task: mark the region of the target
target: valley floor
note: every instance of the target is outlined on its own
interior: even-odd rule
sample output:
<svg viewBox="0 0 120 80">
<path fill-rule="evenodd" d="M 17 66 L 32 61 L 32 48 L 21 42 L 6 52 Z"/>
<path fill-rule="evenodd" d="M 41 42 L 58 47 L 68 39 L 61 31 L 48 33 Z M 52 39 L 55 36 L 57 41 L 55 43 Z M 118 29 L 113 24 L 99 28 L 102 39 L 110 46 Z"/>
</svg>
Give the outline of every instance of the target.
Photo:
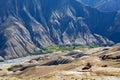
<svg viewBox="0 0 120 80">
<path fill-rule="evenodd" d="M 16 64 L 6 67 L 5 65 L 0 71 L 0 80 L 120 80 L 120 45 L 115 45 L 117 46 L 109 47 L 101 47 L 89 49 L 84 51 L 76 50 L 64 53 L 62 52 L 56 52 L 49 55 L 42 55 L 32 58 L 31 60 L 24 63 Z"/>
</svg>

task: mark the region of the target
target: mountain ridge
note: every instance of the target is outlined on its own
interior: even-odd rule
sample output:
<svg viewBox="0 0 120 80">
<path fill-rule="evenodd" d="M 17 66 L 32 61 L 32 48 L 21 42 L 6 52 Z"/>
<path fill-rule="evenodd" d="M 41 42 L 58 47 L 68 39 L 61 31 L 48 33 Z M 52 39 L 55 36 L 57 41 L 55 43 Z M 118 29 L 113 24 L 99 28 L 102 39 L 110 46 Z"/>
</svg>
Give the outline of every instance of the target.
<svg viewBox="0 0 120 80">
<path fill-rule="evenodd" d="M 119 7 L 120 1 L 118 0 L 91 0 L 93 1 L 89 0 L 76 0 L 80 2 L 81 2 L 81 3 L 86 5 L 97 9 L 101 11 L 108 12 L 112 12 L 120 10 L 120 5 Z"/>
<path fill-rule="evenodd" d="M 7 0 L 5 1 L 1 0 L 0 3 L 2 3 L 0 7 L 1 11 L 0 16 L 0 38 L 1 36 L 0 43 L 1 41 L 0 48 L 0 55 L 6 59 L 16 58 L 29 55 L 34 52 L 36 48 L 43 48 L 48 46 L 61 45 L 75 45 L 73 44 L 80 45 L 109 45 L 113 44 L 113 41 L 108 39 L 106 33 L 104 35 L 102 29 L 105 33 L 112 24 L 115 18 L 116 14 L 116 12 L 107 13 L 101 12 L 96 9 L 85 6 L 75 0 L 58 0 L 60 1 L 52 0 L 53 1 L 47 0 L 23 0 L 25 1 L 17 0 L 10 0 L 12 1 Z M 10 4 L 9 5 L 9 6 L 6 5 Z"/>
</svg>

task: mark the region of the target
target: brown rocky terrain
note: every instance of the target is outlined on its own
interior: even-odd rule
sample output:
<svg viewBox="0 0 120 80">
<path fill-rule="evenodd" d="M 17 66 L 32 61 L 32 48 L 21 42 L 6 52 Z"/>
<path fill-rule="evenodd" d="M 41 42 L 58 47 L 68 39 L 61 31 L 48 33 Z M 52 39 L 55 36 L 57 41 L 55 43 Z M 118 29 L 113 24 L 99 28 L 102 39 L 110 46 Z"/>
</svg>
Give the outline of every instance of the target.
<svg viewBox="0 0 120 80">
<path fill-rule="evenodd" d="M 88 49 L 85 51 L 75 50 L 70 52 L 62 53 L 64 52 L 52 53 L 51 55 L 41 56 L 35 58 L 30 61 L 18 65 L 14 65 L 6 67 L 5 67 L 2 69 L 0 71 L 1 80 L 22 80 L 120 80 L 120 45 L 116 45 L 112 47 L 100 47 L 89 49 Z"/>
</svg>

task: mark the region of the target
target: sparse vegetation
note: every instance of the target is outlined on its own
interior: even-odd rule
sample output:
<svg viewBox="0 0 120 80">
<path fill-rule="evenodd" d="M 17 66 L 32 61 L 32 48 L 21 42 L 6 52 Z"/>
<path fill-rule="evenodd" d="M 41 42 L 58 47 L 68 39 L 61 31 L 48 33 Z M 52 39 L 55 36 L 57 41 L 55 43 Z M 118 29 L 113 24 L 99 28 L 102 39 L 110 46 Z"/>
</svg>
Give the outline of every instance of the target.
<svg viewBox="0 0 120 80">
<path fill-rule="evenodd" d="M 94 80 L 96 79 L 87 78 L 83 78 L 80 80 Z"/>
<path fill-rule="evenodd" d="M 100 47 L 99 45 L 95 45 L 87 46 L 73 45 L 68 45 L 64 46 L 51 46 L 44 48 L 43 49 L 39 51 L 34 51 L 36 52 L 31 55 L 35 55 L 44 54 L 51 53 L 60 51 L 63 52 L 75 50 L 81 50 L 93 48 Z"/>
<path fill-rule="evenodd" d="M 19 77 L 22 80 L 58 80 L 97 80 L 98 78 L 101 80 L 107 80 L 109 76 L 110 77 L 114 79 L 114 78 L 118 78 L 118 80 L 120 79 L 120 60 L 118 56 L 119 56 L 119 50 L 111 52 L 111 48 L 110 48 L 106 50 L 102 49 L 102 47 L 96 48 L 90 47 L 92 46 L 49 46 L 51 47 L 44 48 L 42 52 L 41 50 L 41 53 L 45 53 L 43 54 L 50 52 L 50 53 L 59 51 L 63 52 L 62 54 L 58 53 L 53 54 L 53 55 L 48 57 L 48 55 L 52 55 L 51 54 L 43 55 L 39 55 L 41 56 L 34 59 L 38 62 L 34 64 L 33 63 L 35 62 L 30 62 L 23 65 L 27 65 L 30 66 L 25 69 L 24 68 L 20 69 L 20 73 L 18 69 L 23 66 L 19 65 L 16 66 L 14 65 L 11 67 L 13 67 L 12 72 L 13 70 L 13 74 L 14 75 L 9 75 L 12 76 L 11 78 L 10 79 L 8 74 L 8 78 L 5 79 L 11 80 L 15 80 L 12 78 L 13 77 L 17 77 L 17 78 L 14 79 L 18 80 L 19 80 Z M 58 63 L 58 62 L 61 63 L 61 62 L 63 63 L 67 60 L 66 59 L 74 60 L 71 63 L 67 64 L 59 64 Z M 53 64 L 57 64 L 57 65 L 42 65 L 40 64 L 48 63 L 50 63 L 49 62 Z M 93 53 L 96 52 L 95 54 L 90 53 L 88 53 L 92 50 L 93 50 Z M 6 69 L 6 67 L 2 69 L 4 70 L 8 70 L 8 66 Z M 83 55 L 81 59 L 81 57 L 76 57 L 76 56 Z M 80 50 L 82 51 L 71 51 L 73 50 Z M 66 52 L 66 51 L 70 51 L 71 52 Z M 87 54 L 87 56 L 85 55 L 82 54 Z M 7 75 L 4 76 L 7 77 Z M 98 54 L 100 53 L 101 55 Z M 102 54 L 105 53 L 107 54 Z M 92 49 L 90 48 L 94 48 Z M 77 53 L 75 52 L 79 52 Z M 78 55 L 76 54 L 80 54 Z M 45 56 L 45 60 L 44 58 Z M 41 59 L 42 58 L 44 59 Z"/>
</svg>

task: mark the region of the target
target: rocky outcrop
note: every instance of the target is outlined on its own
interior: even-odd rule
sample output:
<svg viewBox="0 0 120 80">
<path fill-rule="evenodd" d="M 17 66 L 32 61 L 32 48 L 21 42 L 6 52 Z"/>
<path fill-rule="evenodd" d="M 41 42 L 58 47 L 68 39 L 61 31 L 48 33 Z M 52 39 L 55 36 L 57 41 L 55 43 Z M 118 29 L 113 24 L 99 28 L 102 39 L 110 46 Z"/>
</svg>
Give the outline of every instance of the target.
<svg viewBox="0 0 120 80">
<path fill-rule="evenodd" d="M 42 65 L 47 66 L 55 65 L 64 64 L 70 63 L 74 60 L 73 59 L 65 57 L 64 58 L 60 58 L 50 61 L 47 63 L 46 63 Z"/>
<path fill-rule="evenodd" d="M 72 51 L 68 53 L 64 56 L 68 57 L 72 57 L 73 59 L 80 58 L 84 56 L 86 56 L 88 55 L 84 53 L 79 51 Z"/>
</svg>

